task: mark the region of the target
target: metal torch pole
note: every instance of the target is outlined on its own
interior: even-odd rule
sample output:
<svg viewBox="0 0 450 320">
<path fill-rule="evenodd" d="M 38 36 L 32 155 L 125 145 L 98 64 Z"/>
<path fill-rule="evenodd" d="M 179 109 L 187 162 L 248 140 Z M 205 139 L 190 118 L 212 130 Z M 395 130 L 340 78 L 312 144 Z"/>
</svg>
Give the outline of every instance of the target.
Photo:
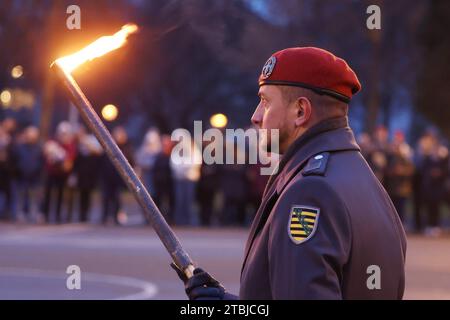
<svg viewBox="0 0 450 320">
<path fill-rule="evenodd" d="M 53 63 L 52 68 L 58 77 L 63 83 L 70 94 L 71 100 L 80 113 L 82 118 L 86 124 L 94 134 L 106 152 L 109 158 L 133 194 L 144 211 L 147 218 L 153 227 L 175 263 L 186 275 L 189 279 L 193 274 L 194 266 L 192 261 L 181 245 L 178 239 L 173 231 L 167 223 L 146 189 L 129 163 L 117 145 L 88 100 L 85 96 L 72 76 L 64 71 L 57 63 Z"/>
</svg>

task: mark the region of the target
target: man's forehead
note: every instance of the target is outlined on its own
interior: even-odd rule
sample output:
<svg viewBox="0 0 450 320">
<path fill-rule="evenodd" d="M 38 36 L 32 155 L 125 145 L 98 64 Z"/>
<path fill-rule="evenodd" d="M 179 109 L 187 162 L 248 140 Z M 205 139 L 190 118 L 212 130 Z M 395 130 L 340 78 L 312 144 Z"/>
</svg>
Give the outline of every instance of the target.
<svg viewBox="0 0 450 320">
<path fill-rule="evenodd" d="M 272 96 L 280 92 L 280 90 L 276 87 L 278 86 L 270 85 L 264 85 L 259 87 L 258 95 L 260 96 L 262 95 L 266 96 L 268 95 Z"/>
</svg>

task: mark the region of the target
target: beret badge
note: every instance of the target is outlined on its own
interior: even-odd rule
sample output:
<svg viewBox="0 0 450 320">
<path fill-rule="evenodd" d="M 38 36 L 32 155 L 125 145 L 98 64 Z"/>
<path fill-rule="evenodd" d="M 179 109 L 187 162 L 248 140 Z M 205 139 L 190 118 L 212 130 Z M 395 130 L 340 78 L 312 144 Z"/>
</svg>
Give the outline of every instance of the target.
<svg viewBox="0 0 450 320">
<path fill-rule="evenodd" d="M 261 71 L 262 77 L 263 79 L 267 79 L 272 73 L 276 63 L 276 58 L 273 56 L 272 55 L 266 62 L 262 69 L 262 73 Z"/>
</svg>

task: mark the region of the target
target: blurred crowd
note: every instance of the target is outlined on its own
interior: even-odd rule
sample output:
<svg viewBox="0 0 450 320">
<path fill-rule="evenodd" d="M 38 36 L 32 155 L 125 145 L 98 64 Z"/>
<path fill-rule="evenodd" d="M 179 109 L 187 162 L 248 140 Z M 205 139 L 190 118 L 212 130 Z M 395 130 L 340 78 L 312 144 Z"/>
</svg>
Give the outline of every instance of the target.
<svg viewBox="0 0 450 320">
<path fill-rule="evenodd" d="M 55 136 L 43 142 L 38 128 L 31 126 L 19 130 L 14 119 L 9 118 L 0 122 L 0 219 L 8 221 L 25 221 L 39 223 L 93 222 L 123 224 L 128 216 L 123 201 L 123 193 L 127 192 L 126 186 L 94 136 L 81 126 L 75 128 L 67 121 L 57 125 Z M 127 132 L 122 126 L 112 128 L 112 136 L 149 191 L 152 197 L 171 225 L 212 225 L 243 226 L 248 225 L 258 206 L 268 177 L 260 174 L 260 165 L 238 164 L 211 165 L 191 163 L 175 164 L 170 156 L 174 147 L 169 135 L 162 135 L 155 129 L 149 129 L 141 142 L 135 146 L 129 141 Z M 403 222 L 410 218 L 407 227 L 413 230 L 435 236 L 442 232 L 442 214 L 450 205 L 450 164 L 448 148 L 433 129 L 427 130 L 419 139 L 414 149 L 407 143 L 403 132 L 395 131 L 390 135 L 385 127 L 379 126 L 372 135 L 365 133 L 358 135 L 358 142 L 365 158 L 380 182 L 388 192 Z M 202 156 L 193 141 L 182 141 L 192 145 L 190 156 Z M 97 216 L 93 218 L 93 202 L 97 202 Z M 240 152 L 236 148 L 235 157 Z"/>
<path fill-rule="evenodd" d="M 363 155 L 375 174 L 390 196 L 402 221 L 406 223 L 407 212 L 411 213 L 412 221 L 408 227 L 417 232 L 432 236 L 439 236 L 442 232 L 442 215 L 445 208 L 450 206 L 450 164 L 448 148 L 445 143 L 434 129 L 428 129 L 419 139 L 414 149 L 407 143 L 403 131 L 394 131 L 390 140 L 388 129 L 379 125 L 372 136 L 366 133 L 359 134 L 358 141 Z"/>
<path fill-rule="evenodd" d="M 81 126 L 74 127 L 69 122 L 62 122 L 58 125 L 54 137 L 42 141 L 38 127 L 31 126 L 19 129 L 14 119 L 9 118 L 0 122 L 0 219 L 4 221 L 40 223 L 61 223 L 80 222 L 125 224 L 128 214 L 123 199 L 126 187 L 113 165 L 104 152 L 96 138 Z M 169 135 L 162 135 L 155 129 L 149 129 L 140 144 L 133 146 L 124 127 L 118 126 L 111 130 L 113 138 L 136 171 L 157 205 L 171 225 L 212 225 L 243 226 L 248 225 L 257 208 L 268 177 L 260 176 L 260 165 L 209 165 L 192 163 L 176 165 L 170 157 L 174 144 Z M 191 140 L 192 146 L 190 150 L 198 156 L 200 151 Z"/>
</svg>

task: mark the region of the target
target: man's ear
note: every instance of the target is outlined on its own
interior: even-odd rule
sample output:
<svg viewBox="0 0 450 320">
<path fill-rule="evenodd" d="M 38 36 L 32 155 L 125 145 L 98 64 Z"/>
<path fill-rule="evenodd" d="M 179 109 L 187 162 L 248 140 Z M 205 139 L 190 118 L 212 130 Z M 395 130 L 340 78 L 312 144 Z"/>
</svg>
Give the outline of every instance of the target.
<svg viewBox="0 0 450 320">
<path fill-rule="evenodd" d="M 296 111 L 296 115 L 295 124 L 296 127 L 304 126 L 310 119 L 311 117 L 312 109 L 311 102 L 305 97 L 301 97 L 297 99 L 295 107 Z"/>
</svg>

